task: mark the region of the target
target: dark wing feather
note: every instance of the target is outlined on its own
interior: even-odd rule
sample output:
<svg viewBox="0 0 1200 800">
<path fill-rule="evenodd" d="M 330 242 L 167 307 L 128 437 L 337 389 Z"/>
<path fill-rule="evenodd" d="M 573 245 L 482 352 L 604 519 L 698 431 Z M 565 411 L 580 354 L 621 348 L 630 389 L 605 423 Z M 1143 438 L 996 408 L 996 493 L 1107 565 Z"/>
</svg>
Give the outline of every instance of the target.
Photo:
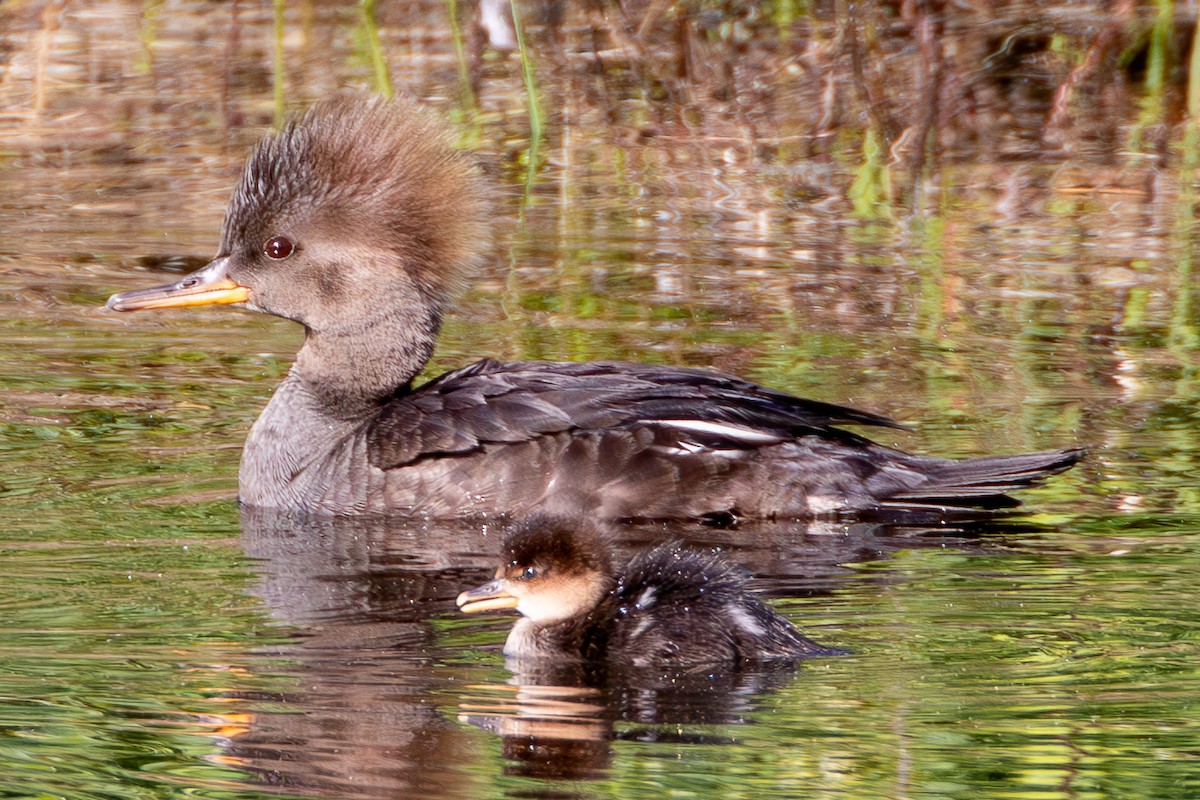
<svg viewBox="0 0 1200 800">
<path fill-rule="evenodd" d="M 1047 477 L 1067 470 L 1085 456 L 1087 451 L 1081 448 L 1020 454 L 982 457 L 960 461 L 942 461 L 934 468 L 926 469 L 928 482 L 912 490 L 895 492 L 889 495 L 889 500 L 896 502 L 912 502 L 920 505 L 961 503 L 975 505 L 981 504 L 970 500 L 992 499 L 993 507 L 1005 507 L 1017 504 L 1004 493 L 1034 486 Z"/>
<path fill-rule="evenodd" d="M 382 410 L 368 435 L 371 462 L 382 469 L 399 467 L 427 457 L 469 453 L 488 443 L 512 443 L 569 431 L 598 431 L 646 426 L 667 427 L 680 421 L 727 425 L 780 441 L 807 434 L 853 443 L 865 441 L 854 434 L 831 427 L 839 423 L 899 427 L 895 422 L 866 412 L 789 396 L 745 381 L 701 370 L 614 362 L 564 363 L 542 362 L 501 362 L 486 360 L 443 375 L 418 388 L 394 397 Z M 745 448 L 748 441 L 720 430 L 674 430 L 671 436 L 707 447 Z"/>
<path fill-rule="evenodd" d="M 762 662 L 839 654 L 847 651 L 823 646 L 805 637 L 788 622 L 747 591 L 747 573 L 710 551 L 687 548 L 677 543 L 667 543 L 635 556 L 621 576 L 613 595 L 618 616 L 610 633 L 617 657 L 637 663 L 658 663 L 688 666 L 745 661 Z"/>
</svg>

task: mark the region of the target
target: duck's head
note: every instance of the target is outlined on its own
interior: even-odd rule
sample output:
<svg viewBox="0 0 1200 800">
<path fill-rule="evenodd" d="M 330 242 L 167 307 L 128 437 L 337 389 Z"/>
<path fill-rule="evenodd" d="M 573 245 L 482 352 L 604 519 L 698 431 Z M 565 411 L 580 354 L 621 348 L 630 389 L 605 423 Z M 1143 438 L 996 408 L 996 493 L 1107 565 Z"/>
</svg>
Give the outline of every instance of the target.
<svg viewBox="0 0 1200 800">
<path fill-rule="evenodd" d="M 547 625 L 582 616 L 595 607 L 613 586 L 612 570 L 605 535 L 590 522 L 535 516 L 526 521 L 505 540 L 502 550 L 502 561 L 492 582 L 461 592 L 457 599 L 458 608 L 467 613 L 498 609 L 514 608 L 536 625 Z"/>
<path fill-rule="evenodd" d="M 229 303 L 295 320 L 317 333 L 351 333 L 399 306 L 416 305 L 428 313 L 422 315 L 435 330 L 448 295 L 480 262 L 488 225 L 488 206 L 483 178 L 471 160 L 451 147 L 444 129 L 423 109 L 409 100 L 385 100 L 350 93 L 319 103 L 255 146 L 227 208 L 218 255 L 204 268 L 172 284 L 113 295 L 107 307 L 122 311 Z"/>
</svg>

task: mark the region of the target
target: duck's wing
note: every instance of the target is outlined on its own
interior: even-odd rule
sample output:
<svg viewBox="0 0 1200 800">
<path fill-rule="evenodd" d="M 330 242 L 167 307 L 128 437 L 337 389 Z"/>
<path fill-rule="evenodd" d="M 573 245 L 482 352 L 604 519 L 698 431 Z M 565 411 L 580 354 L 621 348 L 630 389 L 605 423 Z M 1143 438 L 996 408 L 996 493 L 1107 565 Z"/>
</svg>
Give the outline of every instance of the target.
<svg viewBox="0 0 1200 800">
<path fill-rule="evenodd" d="M 467 453 L 489 444 L 526 442 L 544 436 L 570 432 L 597 432 L 652 428 L 654 446 L 684 453 L 705 449 L 746 450 L 810 435 L 852 444 L 866 443 L 861 437 L 833 426 L 840 424 L 903 427 L 885 417 L 840 406 L 795 397 L 745 381 L 702 370 L 613 362 L 564 363 L 546 362 L 501 362 L 486 360 L 443 375 L 391 401 L 381 412 L 368 435 L 369 461 L 385 471 L 428 458 Z"/>
<path fill-rule="evenodd" d="M 612 619 L 608 632 L 611 654 L 614 659 L 636 667 L 657 666 L 690 667 L 704 665 L 723 665 L 731 668 L 739 659 L 738 645 L 721 607 L 731 594 L 740 596 L 745 578 L 727 564 L 716 559 L 712 554 L 686 548 L 679 542 L 671 541 L 636 554 L 622 570 L 609 602 Z"/>
<path fill-rule="evenodd" d="M 384 406 L 353 446 L 365 446 L 368 464 L 384 472 L 400 507 L 440 501 L 447 512 L 465 505 L 517 510 L 547 503 L 556 510 L 587 509 L 607 518 L 694 518 L 723 521 L 741 517 L 797 516 L 847 512 L 879 514 L 892 521 L 941 520 L 1020 505 L 1007 492 L 1026 488 L 1076 463 L 1086 451 L 1074 449 L 956 461 L 903 453 L 836 426 L 849 423 L 900 428 L 886 417 L 782 394 L 741 380 L 700 370 L 611 362 L 573 363 L 484 361 L 442 376 L 414 390 L 403 392 Z"/>
<path fill-rule="evenodd" d="M 764 662 L 843 654 L 845 650 L 825 646 L 803 636 L 790 622 L 770 609 L 747 589 L 749 573 L 710 551 L 686 547 L 677 542 L 667 542 L 633 557 L 621 577 L 614 593 L 621 614 L 613 632 L 630 654 L 649 654 L 656 659 L 686 663 L 700 663 L 706 660 Z"/>
</svg>

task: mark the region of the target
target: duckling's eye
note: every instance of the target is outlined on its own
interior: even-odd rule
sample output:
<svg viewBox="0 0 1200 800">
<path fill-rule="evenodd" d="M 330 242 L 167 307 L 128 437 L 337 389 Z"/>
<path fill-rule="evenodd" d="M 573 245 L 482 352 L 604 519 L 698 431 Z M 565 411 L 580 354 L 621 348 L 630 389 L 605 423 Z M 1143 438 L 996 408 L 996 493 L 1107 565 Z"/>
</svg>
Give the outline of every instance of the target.
<svg viewBox="0 0 1200 800">
<path fill-rule="evenodd" d="M 519 576 L 519 580 L 526 581 L 534 579 L 538 575 L 538 571 L 536 567 L 530 566 L 522 570 Z"/>
<path fill-rule="evenodd" d="M 287 237 L 281 236 L 275 236 L 268 240 L 263 246 L 263 251 L 265 255 L 274 260 L 281 260 L 286 258 L 294 252 L 295 246 Z"/>
</svg>

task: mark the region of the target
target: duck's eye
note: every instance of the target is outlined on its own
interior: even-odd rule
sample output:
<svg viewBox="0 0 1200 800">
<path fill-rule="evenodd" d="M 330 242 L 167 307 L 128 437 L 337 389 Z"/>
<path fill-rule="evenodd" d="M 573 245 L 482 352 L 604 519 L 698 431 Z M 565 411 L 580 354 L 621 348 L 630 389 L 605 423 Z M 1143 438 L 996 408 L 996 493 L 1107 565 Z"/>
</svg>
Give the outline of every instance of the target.
<svg viewBox="0 0 1200 800">
<path fill-rule="evenodd" d="M 276 260 L 281 260 L 286 258 L 292 254 L 295 250 L 295 246 L 288 237 L 280 236 L 275 236 L 265 242 L 263 249 L 264 254 L 270 258 Z"/>
<path fill-rule="evenodd" d="M 534 579 L 538 576 L 538 571 L 536 567 L 530 566 L 522 570 L 519 576 L 519 580 L 526 581 Z"/>
</svg>

